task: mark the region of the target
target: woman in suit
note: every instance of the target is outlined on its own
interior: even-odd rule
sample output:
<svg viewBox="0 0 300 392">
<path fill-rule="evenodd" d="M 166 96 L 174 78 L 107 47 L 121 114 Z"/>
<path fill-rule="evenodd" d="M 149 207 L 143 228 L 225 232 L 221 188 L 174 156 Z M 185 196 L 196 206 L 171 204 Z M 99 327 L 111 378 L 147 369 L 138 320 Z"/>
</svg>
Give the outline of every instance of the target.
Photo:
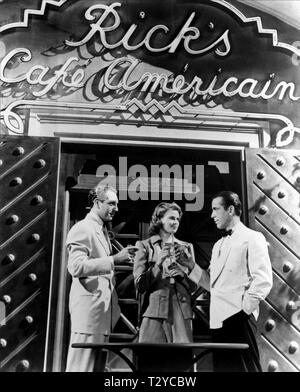
<svg viewBox="0 0 300 392">
<path fill-rule="evenodd" d="M 150 238 L 137 242 L 138 251 L 135 256 L 134 267 L 134 276 L 137 292 L 142 295 L 141 312 L 141 322 L 139 334 L 139 342 L 148 342 L 163 343 L 167 342 L 182 343 L 192 342 L 192 317 L 191 294 L 197 285 L 188 278 L 188 269 L 179 265 L 176 261 L 183 254 L 193 257 L 193 249 L 191 244 L 180 241 L 175 237 L 182 215 L 181 208 L 175 203 L 161 202 L 154 210 L 149 230 Z"/>
</svg>

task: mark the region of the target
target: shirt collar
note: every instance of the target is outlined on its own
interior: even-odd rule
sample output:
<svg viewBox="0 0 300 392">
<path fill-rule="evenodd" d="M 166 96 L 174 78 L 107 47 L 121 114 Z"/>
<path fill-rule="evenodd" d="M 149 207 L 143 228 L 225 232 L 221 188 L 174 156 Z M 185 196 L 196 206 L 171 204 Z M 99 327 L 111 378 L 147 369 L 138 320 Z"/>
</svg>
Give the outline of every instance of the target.
<svg viewBox="0 0 300 392">
<path fill-rule="evenodd" d="M 232 234 L 233 234 L 237 231 L 239 230 L 242 225 L 242 222 L 240 221 L 234 225 L 231 229 L 232 230 Z"/>
<path fill-rule="evenodd" d="M 104 226 L 104 222 L 103 221 L 95 212 L 91 210 L 87 215 L 88 218 L 92 219 L 92 220 L 97 222 L 101 228 Z"/>
</svg>

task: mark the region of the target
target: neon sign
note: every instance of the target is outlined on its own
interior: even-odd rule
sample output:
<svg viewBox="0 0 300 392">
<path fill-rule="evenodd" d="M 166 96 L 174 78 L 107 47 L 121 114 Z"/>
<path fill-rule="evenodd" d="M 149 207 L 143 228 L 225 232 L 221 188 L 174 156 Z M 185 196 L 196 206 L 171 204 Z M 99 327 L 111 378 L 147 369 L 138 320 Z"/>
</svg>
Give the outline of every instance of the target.
<svg viewBox="0 0 300 392">
<path fill-rule="evenodd" d="M 124 24 L 117 9 L 121 7 L 121 3 L 115 2 L 109 5 L 99 4 L 90 6 L 85 12 L 85 19 L 89 24 L 89 28 L 82 38 L 75 40 L 65 40 L 65 45 L 71 49 L 86 46 L 94 39 L 108 51 L 116 49 L 124 49 L 128 54 L 122 57 L 110 60 L 101 77 L 102 87 L 111 92 L 126 93 L 134 92 L 149 94 L 155 94 L 156 98 L 166 99 L 167 105 L 172 100 L 186 108 L 192 102 L 202 102 L 207 97 L 235 97 L 268 100 L 275 97 L 279 102 L 287 98 L 292 101 L 298 101 L 300 97 L 297 93 L 295 83 L 284 80 L 277 82 L 271 76 L 266 80 L 260 80 L 249 77 L 239 79 L 234 75 L 224 78 L 217 74 L 208 78 L 204 79 L 197 75 L 188 80 L 183 73 L 175 75 L 167 71 L 161 73 L 153 72 L 145 72 L 141 73 L 139 68 L 140 60 L 134 57 L 134 51 L 142 49 L 154 55 L 165 54 L 173 54 L 182 47 L 189 56 L 204 56 L 212 53 L 216 56 L 224 58 L 232 52 L 230 28 L 226 28 L 210 41 L 205 42 L 200 29 L 195 25 L 196 13 L 192 11 L 183 22 L 176 34 L 165 24 L 157 24 L 146 28 L 133 23 L 123 31 Z M 70 90 L 74 91 L 87 87 L 91 80 L 87 73 L 89 62 L 77 57 L 70 57 L 54 70 L 47 66 L 39 64 L 31 66 L 32 52 L 27 48 L 16 48 L 9 52 L 2 60 L 0 64 L 0 81 L 7 85 L 25 82 L 31 87 L 30 94 L 37 98 L 43 98 L 60 84 Z M 19 125 L 18 115 L 11 110 L 16 107 L 16 103 L 11 103 L 1 113 L 8 128 L 12 129 L 13 119 Z M 287 45 L 279 43 L 273 30 L 265 31 L 257 20 L 258 31 L 264 34 L 272 32 L 273 46 L 280 46 L 298 54 L 295 48 L 291 48 Z M 21 63 L 28 63 L 28 69 L 24 70 L 24 65 L 18 75 L 11 75 L 11 63 L 17 64 L 17 59 Z M 28 26 L 28 17 L 25 22 L 20 22 L 20 27 Z M 235 12 L 244 21 L 248 21 L 241 13 Z M 226 2 L 219 0 L 212 1 L 227 6 Z M 39 15 L 44 9 L 47 2 L 43 2 Z M 2 30 L 8 30 L 9 26 L 3 26 Z M 18 72 L 18 64 L 14 69 L 14 73 Z M 145 17 L 145 13 L 140 13 L 141 18 Z M 98 74 L 93 75 L 99 82 Z M 287 129 L 292 130 L 292 123 Z"/>
<path fill-rule="evenodd" d="M 69 67 L 73 62 L 78 61 L 78 58 L 74 57 L 69 58 L 61 67 L 59 70 L 55 71 L 53 77 L 48 77 L 51 72 L 49 68 L 42 65 L 36 65 L 29 69 L 26 73 L 14 78 L 5 76 L 5 71 L 8 63 L 16 56 L 21 56 L 20 58 L 22 62 L 27 62 L 31 60 L 32 56 L 31 51 L 25 48 L 16 48 L 6 55 L 2 61 L 0 67 L 0 80 L 5 83 L 18 83 L 26 80 L 31 85 L 45 86 L 41 90 L 32 92 L 33 96 L 40 97 L 48 93 L 53 88 L 56 83 L 61 82 L 65 87 L 82 88 L 84 84 L 82 81 L 85 75 L 82 68 L 75 70 L 73 74 L 70 75 L 67 71 Z"/>
<path fill-rule="evenodd" d="M 139 91 L 143 92 L 147 91 L 151 93 L 155 92 L 159 88 L 164 93 L 172 95 L 177 94 L 181 95 L 188 94 L 199 96 L 204 96 L 208 94 L 211 96 L 223 95 L 227 97 L 238 95 L 243 98 L 250 97 L 254 99 L 260 98 L 269 99 L 278 95 L 278 100 L 283 100 L 287 92 L 289 98 L 294 101 L 298 101 L 300 97 L 294 95 L 295 87 L 294 83 L 281 82 L 272 87 L 272 78 L 264 83 L 263 87 L 259 87 L 259 83 L 257 79 L 247 78 L 239 82 L 236 77 L 229 77 L 223 82 L 222 86 L 217 88 L 218 76 L 214 76 L 205 89 L 200 89 L 204 82 L 201 78 L 195 76 L 189 84 L 182 75 L 178 75 L 174 78 L 170 78 L 167 74 L 162 73 L 160 74 L 147 72 L 142 75 L 134 82 L 128 82 L 139 62 L 139 60 L 124 57 L 119 59 L 114 60 L 108 68 L 104 76 L 104 83 L 107 88 L 111 90 L 118 90 L 122 89 L 129 92 L 139 89 Z M 122 78 L 117 84 L 113 84 L 113 78 L 119 80 L 118 73 L 114 70 L 121 67 Z M 125 63 L 125 73 L 122 68 Z"/>
<path fill-rule="evenodd" d="M 252 78 L 240 80 L 233 76 L 223 81 L 221 86 L 217 87 L 218 75 L 214 76 L 211 81 L 204 81 L 196 75 L 191 82 L 187 82 L 183 74 L 172 78 L 165 73 L 158 74 L 146 72 L 136 80 L 129 83 L 129 78 L 134 77 L 134 72 L 140 61 L 129 56 L 112 61 L 105 72 L 104 81 L 105 87 L 112 91 L 123 89 L 128 92 L 139 89 L 142 93 L 148 90 L 151 93 L 160 88 L 163 94 L 175 94 L 182 95 L 187 94 L 202 97 L 208 94 L 213 97 L 220 95 L 231 97 L 237 95 L 243 98 L 250 98 L 254 99 L 261 98 L 267 100 L 277 96 L 278 100 L 283 100 L 287 95 L 290 100 L 297 101 L 300 97 L 295 94 L 295 83 L 282 81 L 277 84 L 271 79 L 264 83 Z M 195 15 L 194 11 L 187 19 L 174 39 L 163 47 L 155 47 L 151 40 L 158 31 L 168 34 L 170 29 L 164 25 L 155 25 L 144 33 L 144 37 L 139 43 L 132 45 L 128 42 L 133 38 L 137 28 L 137 24 L 132 24 L 124 34 L 122 38 L 113 43 L 109 43 L 109 35 L 114 35 L 121 24 L 121 20 L 116 8 L 121 6 L 120 2 L 109 5 L 100 4 L 89 7 L 85 13 L 85 19 L 95 22 L 90 24 L 90 31 L 79 41 L 64 41 L 69 47 L 77 47 L 86 45 L 97 33 L 104 48 L 111 50 L 121 46 L 128 51 L 132 52 L 142 47 L 153 53 L 163 52 L 174 53 L 182 41 L 186 51 L 192 55 L 205 54 L 214 49 L 215 54 L 219 56 L 226 56 L 231 51 L 229 30 L 228 29 L 212 43 L 199 49 L 191 49 L 191 41 L 199 41 L 201 34 L 198 28 L 191 25 Z M 49 68 L 42 65 L 36 65 L 29 69 L 24 75 L 13 78 L 5 76 L 7 64 L 16 56 L 20 56 L 21 62 L 29 62 L 32 57 L 30 50 L 25 48 L 18 48 L 13 50 L 2 60 L 0 70 L 0 80 L 5 83 L 15 83 L 26 80 L 29 85 L 41 86 L 41 90 L 31 92 L 36 97 L 41 97 L 49 92 L 56 83 L 62 83 L 65 87 L 78 89 L 84 86 L 84 66 L 73 71 L 71 67 L 72 63 L 80 66 L 78 57 L 70 57 L 51 77 Z M 113 82 L 118 78 L 118 69 L 123 76 L 117 84 Z M 208 85 L 203 90 L 202 85 Z M 99 11 L 103 12 L 99 16 Z M 223 48 L 219 48 L 221 43 Z"/>
<path fill-rule="evenodd" d="M 105 48 L 110 50 L 115 49 L 121 46 L 128 51 L 134 51 L 144 46 L 148 50 L 153 53 L 159 53 L 163 52 L 174 53 L 182 40 L 185 49 L 189 54 L 196 55 L 204 54 L 209 52 L 216 47 L 215 52 L 218 56 L 225 56 L 230 52 L 229 31 L 228 29 L 214 42 L 207 46 L 196 50 L 190 47 L 191 42 L 199 39 L 201 35 L 199 29 L 191 24 L 195 16 L 195 11 L 191 14 L 175 38 L 165 46 L 161 47 L 154 47 L 150 40 L 160 31 L 167 35 L 171 30 L 165 25 L 157 25 L 153 27 L 145 33 L 145 37 L 136 45 L 130 45 L 129 40 L 133 38 L 137 28 L 137 24 L 132 24 L 125 34 L 119 41 L 112 43 L 108 43 L 108 35 L 118 29 L 121 23 L 120 17 L 115 9 L 116 7 L 120 7 L 121 3 L 114 3 L 109 6 L 100 4 L 92 6 L 86 11 L 85 16 L 86 20 L 97 20 L 97 14 L 92 14 L 98 10 L 104 10 L 103 14 L 99 16 L 96 23 L 90 23 L 90 30 L 82 40 L 76 42 L 65 40 L 67 45 L 75 47 L 83 45 L 87 43 L 98 33 L 102 44 Z M 113 17 L 113 23 L 105 27 L 105 22 Z M 224 50 L 217 47 L 224 44 Z"/>
</svg>

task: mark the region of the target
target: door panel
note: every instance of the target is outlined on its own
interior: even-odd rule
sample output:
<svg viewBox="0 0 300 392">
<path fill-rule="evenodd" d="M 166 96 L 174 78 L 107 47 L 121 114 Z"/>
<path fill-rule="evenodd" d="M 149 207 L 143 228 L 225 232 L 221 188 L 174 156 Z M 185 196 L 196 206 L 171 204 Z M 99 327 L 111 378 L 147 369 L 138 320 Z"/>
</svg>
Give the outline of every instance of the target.
<svg viewBox="0 0 300 392">
<path fill-rule="evenodd" d="M 271 291 L 268 297 L 268 301 L 280 314 L 282 316 L 292 325 L 294 324 L 293 311 L 293 307 L 292 303 L 295 303 L 300 300 L 300 296 L 284 281 L 277 276 L 276 273 L 273 273 L 273 286 Z M 296 322 L 294 326 L 300 330 L 300 329 Z"/>
<path fill-rule="evenodd" d="M 300 267 L 299 258 L 292 253 L 287 247 L 276 238 L 272 235 L 262 226 L 258 229 L 263 233 L 268 240 L 269 248 L 269 253 L 271 256 L 272 262 L 272 266 L 274 270 L 289 286 L 293 287 L 296 292 L 300 295 Z"/>
<path fill-rule="evenodd" d="M 289 214 L 290 218 L 294 219 L 299 225 L 300 221 L 300 217 L 298 212 L 299 206 L 299 188 L 300 182 L 298 183 L 296 176 L 297 169 L 295 163 L 291 169 L 295 173 L 289 175 L 287 179 L 285 176 L 287 170 L 283 170 L 285 164 L 282 158 L 276 160 L 277 164 L 272 162 L 276 159 L 270 154 L 268 154 L 269 161 L 261 154 L 257 154 L 258 166 L 256 169 L 256 179 L 253 181 L 257 188 L 267 195 L 278 207 Z M 277 166 L 280 161 L 281 166 Z"/>
<path fill-rule="evenodd" d="M 18 231 L 22 229 L 26 225 L 34 220 L 38 216 L 39 216 L 49 208 L 49 203 L 50 201 L 48 197 L 49 191 L 49 183 L 45 181 L 39 185 L 37 190 L 36 186 L 29 192 L 20 199 L 15 201 L 12 205 L 6 207 L 4 212 L 0 216 L 0 226 L 7 228 L 1 234 L 2 241 L 4 242 Z M 22 210 L 22 216 L 17 216 L 16 211 Z"/>
<path fill-rule="evenodd" d="M 59 139 L 53 138 L 1 136 L 0 141 L 0 271 L 0 299 L 5 305 L 5 318 L 0 327 L 1 346 L 0 351 L 0 371 L 42 371 L 44 366 L 51 269 L 55 214 L 57 179 L 59 152 Z"/>
<path fill-rule="evenodd" d="M 261 314 L 260 315 L 258 325 L 261 332 L 261 336 L 268 340 L 269 344 L 269 352 L 273 351 L 274 352 L 279 351 L 292 366 L 300 370 L 300 354 L 299 349 L 294 351 L 293 349 L 294 343 L 299 344 L 300 340 L 300 332 L 293 327 L 289 321 L 282 316 L 281 312 L 275 309 L 266 301 L 262 305 L 260 310 Z M 264 324 L 263 322 L 264 318 L 268 320 Z M 267 353 L 263 352 L 265 357 Z M 274 361 L 276 359 L 271 356 Z"/>
<path fill-rule="evenodd" d="M 274 346 L 267 341 L 263 336 L 260 336 L 259 343 L 260 351 L 265 353 L 261 360 L 262 368 L 269 372 L 298 372 L 297 368 L 293 367 L 290 362 L 286 360 L 284 356 L 278 351 L 274 347 Z M 270 361 L 269 358 L 273 358 Z"/>
<path fill-rule="evenodd" d="M 254 223 L 255 227 L 265 227 L 268 232 L 277 239 L 298 258 L 300 257 L 300 249 L 299 245 L 300 231 L 300 225 L 292 219 L 280 206 L 275 204 L 269 197 L 266 192 L 263 192 L 255 187 L 255 184 L 251 190 L 252 195 L 255 200 L 255 204 L 249 205 L 249 212 L 255 215 L 253 224 Z"/>
<path fill-rule="evenodd" d="M 250 227 L 263 233 L 269 245 L 269 252 L 273 270 L 273 287 L 267 299 L 261 303 L 259 321 L 259 344 L 262 363 L 264 371 L 300 371 L 300 354 L 299 350 L 300 332 L 300 324 L 298 315 L 300 311 L 300 247 L 299 243 L 300 229 L 300 151 L 280 150 L 246 149 L 246 168 L 249 223 Z"/>
</svg>

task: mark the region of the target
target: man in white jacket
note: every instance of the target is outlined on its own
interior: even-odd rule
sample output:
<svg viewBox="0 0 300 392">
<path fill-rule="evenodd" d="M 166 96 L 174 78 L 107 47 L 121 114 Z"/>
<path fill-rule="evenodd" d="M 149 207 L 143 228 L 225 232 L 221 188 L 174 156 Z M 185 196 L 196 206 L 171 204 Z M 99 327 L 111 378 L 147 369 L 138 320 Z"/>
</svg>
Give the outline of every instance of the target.
<svg viewBox="0 0 300 392">
<path fill-rule="evenodd" d="M 72 277 L 72 282 L 69 299 L 69 307 L 71 322 L 71 334 L 66 367 L 66 372 L 92 372 L 95 364 L 95 350 L 85 348 L 73 348 L 72 343 L 100 343 L 105 340 L 105 336 L 111 333 L 120 315 L 120 311 L 115 287 L 114 267 L 119 264 L 132 263 L 136 247 L 126 247 L 116 254 L 112 255 L 112 250 L 105 223 L 111 221 L 118 210 L 118 197 L 114 188 L 100 183 L 89 193 L 92 205 L 91 210 L 84 219 L 76 223 L 69 231 L 66 242 L 68 253 L 68 270 Z"/>
<path fill-rule="evenodd" d="M 190 272 L 189 277 L 210 292 L 210 325 L 213 341 L 230 343 L 245 343 L 249 344 L 249 349 L 242 353 L 236 351 L 228 352 L 219 351 L 214 354 L 213 362 L 215 371 L 262 371 L 259 359 L 259 353 L 255 335 L 260 301 L 266 298 L 272 287 L 272 269 L 266 241 L 262 233 L 247 228 L 240 220 L 241 212 L 241 203 L 238 195 L 230 191 L 222 191 L 212 199 L 212 216 L 218 229 L 222 230 L 224 234 L 221 239 L 216 242 L 213 248 L 209 270 L 205 271 L 195 264 L 188 254 L 181 258 L 181 263 L 189 268 Z"/>
</svg>

